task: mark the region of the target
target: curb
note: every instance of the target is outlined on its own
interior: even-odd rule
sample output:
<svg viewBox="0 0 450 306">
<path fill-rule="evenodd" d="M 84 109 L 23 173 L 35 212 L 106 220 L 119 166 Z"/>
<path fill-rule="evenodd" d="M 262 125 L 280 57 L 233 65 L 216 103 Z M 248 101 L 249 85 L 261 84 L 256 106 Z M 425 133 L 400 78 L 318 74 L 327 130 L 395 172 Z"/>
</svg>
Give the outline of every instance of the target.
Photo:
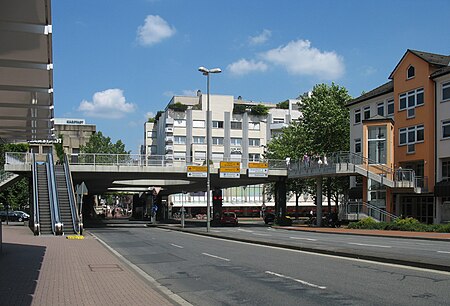
<svg viewBox="0 0 450 306">
<path fill-rule="evenodd" d="M 317 249 L 305 247 L 295 246 L 288 245 L 270 242 L 258 241 L 247 239 L 231 237 L 221 236 L 216 234 L 197 232 L 195 232 L 184 229 L 161 225 L 156 227 L 202 236 L 212 237 L 221 239 L 241 242 L 282 248 L 320 254 L 337 256 L 342 257 L 366 260 L 406 266 L 441 271 L 450 272 L 450 266 L 420 262 L 391 258 L 386 258 L 378 256 L 364 255 L 356 254 L 348 252 L 327 250 L 323 249 Z"/>
</svg>

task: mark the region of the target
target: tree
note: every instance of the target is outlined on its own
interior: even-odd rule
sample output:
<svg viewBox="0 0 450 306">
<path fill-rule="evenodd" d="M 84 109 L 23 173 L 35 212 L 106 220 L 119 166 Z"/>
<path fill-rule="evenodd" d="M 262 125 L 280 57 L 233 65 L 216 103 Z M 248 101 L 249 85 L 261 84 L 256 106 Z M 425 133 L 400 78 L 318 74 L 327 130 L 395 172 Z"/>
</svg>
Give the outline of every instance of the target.
<svg viewBox="0 0 450 306">
<path fill-rule="evenodd" d="M 259 105 L 252 106 L 251 109 L 250 113 L 253 115 L 260 116 L 264 116 L 268 115 L 269 111 L 269 108 L 266 106 L 262 104 L 257 104 Z"/>
<path fill-rule="evenodd" d="M 97 153 L 118 154 L 130 154 L 130 151 L 125 151 L 125 145 L 120 139 L 115 143 L 112 142 L 110 137 L 104 136 L 101 131 L 99 131 L 91 136 L 86 144 L 86 145 L 80 147 L 80 153 Z"/>
</svg>

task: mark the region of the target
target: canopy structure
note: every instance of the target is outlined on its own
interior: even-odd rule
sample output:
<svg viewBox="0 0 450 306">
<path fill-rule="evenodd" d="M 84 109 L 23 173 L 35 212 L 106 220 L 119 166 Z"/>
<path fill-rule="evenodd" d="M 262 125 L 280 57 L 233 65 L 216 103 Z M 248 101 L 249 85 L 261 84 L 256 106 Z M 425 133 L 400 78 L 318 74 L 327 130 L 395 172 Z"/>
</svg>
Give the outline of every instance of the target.
<svg viewBox="0 0 450 306">
<path fill-rule="evenodd" d="M 52 32 L 51 19 L 51 0 L 24 0 L 18 1 L 0 0 L 0 141 L 9 142 L 48 139 L 53 139 L 53 119 L 54 115 L 53 94 Z"/>
</svg>

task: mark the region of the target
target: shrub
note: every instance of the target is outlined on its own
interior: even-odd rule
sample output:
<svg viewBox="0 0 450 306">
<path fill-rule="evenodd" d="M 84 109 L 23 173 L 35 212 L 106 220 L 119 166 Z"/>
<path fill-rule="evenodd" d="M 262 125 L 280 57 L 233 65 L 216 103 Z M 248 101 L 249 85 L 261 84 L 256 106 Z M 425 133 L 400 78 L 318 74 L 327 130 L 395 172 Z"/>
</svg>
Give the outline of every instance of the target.
<svg viewBox="0 0 450 306">
<path fill-rule="evenodd" d="M 440 226 L 436 231 L 438 232 L 445 233 L 450 233 L 450 222 L 449 224 L 441 225 Z"/>
<path fill-rule="evenodd" d="M 173 104 L 170 104 L 168 107 L 168 108 L 174 110 L 172 111 L 182 112 L 186 111 L 188 107 L 187 105 L 181 103 L 181 102 L 177 102 Z"/>
<path fill-rule="evenodd" d="M 236 114 L 242 114 L 246 112 L 246 106 L 242 104 L 235 104 L 233 109 L 233 113 Z"/>
<path fill-rule="evenodd" d="M 373 219 L 374 218 L 368 217 L 366 218 L 364 218 L 356 222 L 351 222 L 348 226 L 348 228 L 355 229 L 378 229 L 378 222 Z"/>
<path fill-rule="evenodd" d="M 264 116 L 268 115 L 269 111 L 269 108 L 266 106 L 262 104 L 259 104 L 252 107 L 251 108 L 251 114 L 253 115 L 260 116 Z"/>
</svg>

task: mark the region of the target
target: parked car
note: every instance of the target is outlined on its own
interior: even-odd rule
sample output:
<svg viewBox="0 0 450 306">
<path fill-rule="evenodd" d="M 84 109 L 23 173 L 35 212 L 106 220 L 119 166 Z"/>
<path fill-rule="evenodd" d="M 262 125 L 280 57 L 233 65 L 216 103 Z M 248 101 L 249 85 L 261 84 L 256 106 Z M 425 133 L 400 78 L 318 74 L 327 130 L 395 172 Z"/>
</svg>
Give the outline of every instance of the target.
<svg viewBox="0 0 450 306">
<path fill-rule="evenodd" d="M 238 224 L 238 219 L 235 213 L 233 212 L 224 212 L 221 217 L 220 222 L 220 224 L 225 225 L 230 225 L 237 226 Z"/>
<path fill-rule="evenodd" d="M 0 217 L 1 221 L 5 221 L 8 219 L 9 221 L 16 222 L 22 222 L 28 220 L 29 220 L 29 216 L 27 217 L 19 213 L 17 213 L 13 211 L 8 211 L 8 213 L 5 211 L 0 211 Z"/>
<path fill-rule="evenodd" d="M 266 213 L 265 217 L 264 215 L 264 220 L 265 224 L 274 223 L 275 219 L 275 214 L 271 213 Z"/>
<path fill-rule="evenodd" d="M 28 213 L 21 211 L 14 211 L 14 212 L 22 217 L 23 221 L 28 221 L 30 219 L 30 215 Z"/>
</svg>

